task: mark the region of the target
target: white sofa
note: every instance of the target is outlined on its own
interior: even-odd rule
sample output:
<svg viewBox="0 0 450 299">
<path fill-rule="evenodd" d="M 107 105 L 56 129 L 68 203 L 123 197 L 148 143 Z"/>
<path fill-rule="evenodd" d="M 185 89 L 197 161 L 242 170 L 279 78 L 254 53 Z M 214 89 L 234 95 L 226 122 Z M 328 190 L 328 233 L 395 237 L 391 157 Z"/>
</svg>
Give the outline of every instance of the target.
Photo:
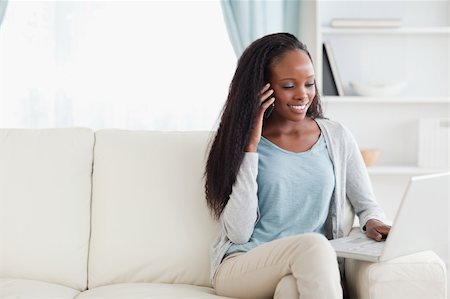
<svg viewBox="0 0 450 299">
<path fill-rule="evenodd" d="M 203 173 L 207 147 L 211 132 L 168 132 L 109 130 L 94 131 L 86 128 L 66 128 L 62 129 L 0 129 L 0 299 L 59 298 L 95 299 L 118 298 L 223 298 L 216 295 L 209 282 L 209 248 L 218 231 L 218 224 L 212 220 L 206 207 L 203 190 Z M 353 298 L 369 299 L 426 299 L 446 297 L 446 268 L 433 252 L 429 251 L 379 264 L 352 261 L 347 263 L 347 278 Z"/>
</svg>

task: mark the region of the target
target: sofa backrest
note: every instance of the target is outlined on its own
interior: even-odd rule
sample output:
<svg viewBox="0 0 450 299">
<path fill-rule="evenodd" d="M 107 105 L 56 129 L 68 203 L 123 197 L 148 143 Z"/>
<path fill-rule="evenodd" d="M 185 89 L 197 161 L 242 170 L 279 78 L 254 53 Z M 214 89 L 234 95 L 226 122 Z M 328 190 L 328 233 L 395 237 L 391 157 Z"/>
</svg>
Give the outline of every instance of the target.
<svg viewBox="0 0 450 299">
<path fill-rule="evenodd" d="M 180 283 L 209 286 L 210 257 L 209 249 L 218 231 L 218 224 L 212 220 L 205 201 L 203 175 L 207 146 L 211 132 L 166 132 L 111 130 L 98 130 L 96 134 L 96 141 L 94 153 L 92 211 L 92 230 L 89 260 L 89 288 L 115 283 L 138 282 L 153 282 Z"/>
<path fill-rule="evenodd" d="M 65 129 L 0 129 L 0 278 L 36 279 L 60 284 L 80 290 L 87 289 L 87 264 L 90 227 L 90 212 L 91 182 L 94 134 L 91 129 L 81 128 Z"/>
</svg>

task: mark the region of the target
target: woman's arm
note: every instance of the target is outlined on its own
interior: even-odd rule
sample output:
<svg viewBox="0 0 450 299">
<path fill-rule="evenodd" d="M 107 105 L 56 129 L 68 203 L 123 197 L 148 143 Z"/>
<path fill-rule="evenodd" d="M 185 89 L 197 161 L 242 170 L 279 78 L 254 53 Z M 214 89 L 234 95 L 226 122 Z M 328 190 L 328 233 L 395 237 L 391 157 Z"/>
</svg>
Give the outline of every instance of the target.
<svg viewBox="0 0 450 299">
<path fill-rule="evenodd" d="M 255 224 L 258 218 L 258 213 L 257 184 L 256 179 L 258 171 L 258 153 L 246 153 L 236 178 L 236 181 L 233 185 L 229 200 L 221 216 L 222 223 L 226 233 L 231 242 L 238 244 L 242 244 L 248 242 L 253 232 Z"/>
<path fill-rule="evenodd" d="M 370 228 L 366 231 L 368 236 L 374 239 L 379 239 L 379 233 L 377 233 L 376 228 L 384 225 L 385 216 L 383 211 L 377 202 L 373 190 L 370 178 L 360 152 L 359 147 L 351 132 L 347 130 L 347 138 L 346 177 L 346 190 L 347 196 L 360 220 L 361 226 Z M 369 224 L 369 220 L 372 220 Z"/>
<path fill-rule="evenodd" d="M 269 106 L 274 103 L 273 90 L 269 88 L 271 84 L 267 84 L 261 89 L 260 106 L 259 110 L 254 122 L 248 143 L 245 150 L 246 152 L 240 167 L 227 204 L 221 216 L 224 229 L 230 241 L 236 244 L 243 244 L 249 241 L 254 229 L 255 224 L 258 219 L 257 181 L 256 180 L 258 172 L 258 155 L 256 152 L 261 137 L 264 117 L 264 113 Z"/>
</svg>

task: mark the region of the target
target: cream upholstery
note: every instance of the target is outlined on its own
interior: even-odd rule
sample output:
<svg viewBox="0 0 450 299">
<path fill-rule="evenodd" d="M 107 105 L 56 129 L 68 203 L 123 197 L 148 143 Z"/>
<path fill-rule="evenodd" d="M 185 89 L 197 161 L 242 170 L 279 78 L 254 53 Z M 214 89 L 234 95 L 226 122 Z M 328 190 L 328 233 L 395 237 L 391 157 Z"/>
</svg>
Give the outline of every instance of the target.
<svg viewBox="0 0 450 299">
<path fill-rule="evenodd" d="M 50 129 L 46 130 L 0 130 L 0 278 L 16 278 L 33 279 L 52 282 L 79 290 L 84 290 L 87 286 L 87 265 L 90 224 L 91 181 L 94 134 L 90 129 Z"/>
<path fill-rule="evenodd" d="M 399 299 L 422 298 L 432 299 L 443 298 L 447 298 L 447 270 L 443 261 L 437 254 L 432 251 L 425 251 L 393 259 L 382 263 L 374 263 L 350 259 L 346 259 L 345 264 L 346 281 L 349 288 L 351 298 L 366 299 Z M 356 227 L 349 233 L 351 234 L 360 229 Z"/>
<path fill-rule="evenodd" d="M 76 290 L 57 284 L 53 283 L 49 283 L 37 280 L 15 279 L 0 279 L 0 298 L 14 299 L 18 298 L 23 299 L 33 299 L 37 298 L 54 299 L 71 299 L 75 298 L 80 292 Z"/>
<path fill-rule="evenodd" d="M 93 131 L 85 128 L 32 130 L 0 129 L 0 299 L 73 298 L 87 299 L 126 298 L 224 298 L 215 295 L 209 281 L 209 248 L 218 231 L 218 224 L 212 221 L 204 199 L 203 172 L 210 132 L 167 132 L 108 130 Z M 404 299 L 445 298 L 446 286 L 445 265 L 432 251 L 417 254 L 378 264 L 350 261 L 346 263 L 347 280 L 354 298 L 367 299 Z M 351 231 L 352 211 L 347 208 L 346 231 Z"/>
<path fill-rule="evenodd" d="M 367 299 L 385 299 L 389 298 L 396 299 L 424 298 L 429 299 L 446 298 L 446 284 L 445 275 L 446 269 L 444 264 L 434 252 L 430 251 L 426 251 L 415 254 L 394 259 L 381 263 L 374 263 L 352 260 L 346 260 L 346 279 L 350 289 L 352 298 Z"/>
<path fill-rule="evenodd" d="M 211 219 L 205 203 L 203 181 L 203 168 L 208 134 L 203 133 L 147 132 L 103 130 L 96 133 L 95 159 L 93 180 L 92 217 L 92 235 L 89 265 L 89 287 L 95 287 L 111 283 L 120 283 L 146 281 L 189 284 L 209 286 L 209 248 L 217 233 L 217 225 Z"/>
<path fill-rule="evenodd" d="M 214 295 L 214 290 L 207 287 L 201 287 L 183 284 L 146 283 L 126 283 L 122 284 L 114 284 L 114 285 L 98 287 L 82 293 L 77 299 L 122 299 L 126 298 L 141 299 L 158 299 L 162 298 L 179 299 L 184 299 L 188 298 L 197 299 L 212 299 L 227 298 L 220 296 Z"/>
</svg>

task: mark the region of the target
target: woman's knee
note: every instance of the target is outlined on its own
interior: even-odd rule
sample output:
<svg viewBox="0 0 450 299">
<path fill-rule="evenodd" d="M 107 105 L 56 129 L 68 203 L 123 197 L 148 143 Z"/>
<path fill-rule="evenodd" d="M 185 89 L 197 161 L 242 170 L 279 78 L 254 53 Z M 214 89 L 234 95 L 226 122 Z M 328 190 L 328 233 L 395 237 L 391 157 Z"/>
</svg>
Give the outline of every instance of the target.
<svg viewBox="0 0 450 299">
<path fill-rule="evenodd" d="M 302 234 L 302 238 L 297 241 L 299 244 L 302 243 L 302 245 L 297 247 L 299 255 L 303 255 L 306 253 L 310 255 L 319 259 L 331 259 L 336 261 L 336 254 L 328 239 L 321 234 L 315 233 Z M 305 242 L 307 243 L 305 249 Z"/>
</svg>

